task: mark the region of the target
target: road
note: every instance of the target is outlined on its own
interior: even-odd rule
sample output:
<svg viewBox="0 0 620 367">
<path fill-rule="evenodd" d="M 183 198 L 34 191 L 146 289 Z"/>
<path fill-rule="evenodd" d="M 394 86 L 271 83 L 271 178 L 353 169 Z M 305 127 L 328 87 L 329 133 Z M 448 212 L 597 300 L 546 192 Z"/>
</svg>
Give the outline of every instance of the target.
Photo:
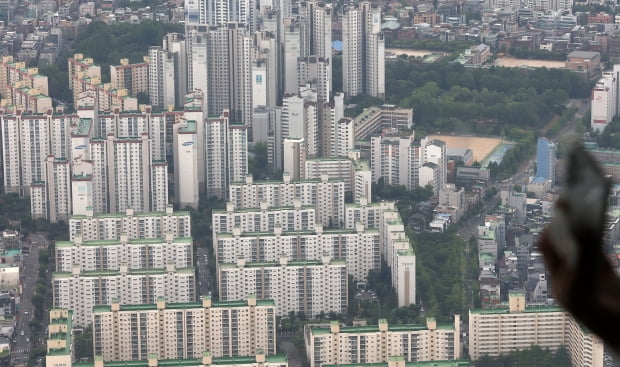
<svg viewBox="0 0 620 367">
<path fill-rule="evenodd" d="M 31 303 L 31 299 L 34 294 L 39 268 L 38 257 L 41 249 L 47 249 L 48 243 L 46 238 L 40 235 L 30 235 L 31 244 L 27 245 L 30 249 L 30 254 L 23 257 L 20 272 L 20 278 L 22 294 L 19 297 L 19 303 L 17 307 L 16 320 L 16 331 L 11 348 L 11 361 L 10 365 L 26 364 L 33 342 L 31 329 L 29 323 L 33 317 L 34 309 Z"/>
<path fill-rule="evenodd" d="M 199 296 L 205 295 L 209 294 L 212 290 L 213 282 L 211 278 L 211 275 L 208 270 L 208 252 L 206 247 L 202 246 L 197 246 L 196 251 L 196 265 L 198 269 L 197 290 Z"/>
</svg>

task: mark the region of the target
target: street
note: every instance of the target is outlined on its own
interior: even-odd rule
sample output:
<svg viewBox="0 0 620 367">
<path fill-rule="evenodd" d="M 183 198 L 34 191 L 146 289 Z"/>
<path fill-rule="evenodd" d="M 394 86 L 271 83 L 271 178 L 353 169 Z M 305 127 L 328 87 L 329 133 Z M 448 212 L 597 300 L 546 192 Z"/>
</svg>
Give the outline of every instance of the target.
<svg viewBox="0 0 620 367">
<path fill-rule="evenodd" d="M 17 305 L 16 310 L 16 330 L 11 348 L 11 361 L 10 365 L 26 364 L 31 350 L 34 342 L 29 324 L 34 315 L 34 308 L 31 303 L 31 299 L 34 294 L 38 273 L 39 265 L 38 260 L 40 249 L 47 249 L 48 243 L 47 239 L 40 235 L 31 235 L 29 239 L 33 242 L 29 245 L 21 244 L 30 248 L 30 254 L 22 257 L 22 262 L 20 272 L 21 293 L 16 301 Z"/>
<path fill-rule="evenodd" d="M 213 285 L 212 282 L 211 275 L 208 270 L 208 251 L 206 247 L 202 246 L 196 246 L 196 266 L 198 271 L 197 288 L 198 297 L 199 296 L 210 294 Z"/>
</svg>

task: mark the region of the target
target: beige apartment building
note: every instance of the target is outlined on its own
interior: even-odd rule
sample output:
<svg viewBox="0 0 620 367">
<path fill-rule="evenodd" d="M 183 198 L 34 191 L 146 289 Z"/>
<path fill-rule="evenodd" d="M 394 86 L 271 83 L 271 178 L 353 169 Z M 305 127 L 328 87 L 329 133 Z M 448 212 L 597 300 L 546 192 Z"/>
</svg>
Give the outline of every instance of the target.
<svg viewBox="0 0 620 367">
<path fill-rule="evenodd" d="M 49 313 L 49 321 L 47 341 L 47 353 L 45 363 L 46 367 L 71 367 L 73 362 L 72 329 L 72 311 L 64 309 L 51 309 Z"/>
<path fill-rule="evenodd" d="M 266 355 L 261 351 L 257 351 L 256 355 L 235 357 L 214 357 L 211 352 L 205 351 L 202 355 L 196 358 L 180 359 L 167 359 L 159 358 L 155 355 L 149 355 L 147 359 L 136 361 L 112 361 L 106 362 L 99 356 L 95 357 L 94 363 L 80 363 L 80 367 L 177 367 L 181 366 L 186 367 L 282 367 L 288 367 L 288 361 L 286 355 Z M 444 365 L 436 367 L 468 367 L 469 365 Z M 65 367 L 71 367 L 71 365 L 66 365 Z M 418 367 L 416 366 L 406 366 L 409 367 Z"/>
<path fill-rule="evenodd" d="M 454 324 L 438 324 L 434 318 L 427 318 L 426 325 L 389 325 L 385 319 L 380 319 L 378 325 L 351 327 L 341 327 L 337 321 L 332 322 L 329 327 L 315 327 L 307 325 L 304 334 L 307 357 L 310 363 L 310 367 L 322 367 L 328 365 L 342 365 L 353 364 L 359 366 L 368 363 L 388 363 L 392 357 L 398 356 L 402 357 L 404 362 L 435 361 L 458 360 L 460 356 L 460 315 L 455 315 Z"/>
<path fill-rule="evenodd" d="M 273 300 L 258 300 L 252 295 L 245 301 L 212 302 L 209 296 L 202 299 L 202 303 L 167 303 L 160 297 L 155 304 L 125 305 L 114 303 L 109 306 L 96 306 L 93 311 L 93 333 L 94 353 L 103 357 L 103 361 L 147 360 L 154 354 L 160 359 L 177 359 L 200 358 L 204 351 L 209 351 L 213 357 L 233 357 L 253 355 L 258 349 L 267 355 L 274 355 L 276 351 L 276 330 L 275 305 Z"/>
<path fill-rule="evenodd" d="M 509 296 L 509 303 L 507 307 L 488 309 L 475 309 L 469 311 L 469 352 L 472 360 L 476 360 L 485 355 L 496 356 L 513 351 L 525 349 L 534 345 L 552 350 L 565 347 L 570 355 L 573 367 L 603 367 L 603 341 L 579 325 L 568 312 L 558 306 L 526 306 L 524 292 L 511 292 Z"/>
<path fill-rule="evenodd" d="M 120 59 L 120 65 L 110 65 L 110 78 L 113 89 L 125 89 L 129 91 L 130 95 L 134 96 L 141 92 L 144 93 L 148 93 L 148 84 L 149 80 L 148 78 L 149 60 L 147 56 L 143 56 L 143 62 L 141 63 L 130 64 L 128 59 Z"/>
</svg>

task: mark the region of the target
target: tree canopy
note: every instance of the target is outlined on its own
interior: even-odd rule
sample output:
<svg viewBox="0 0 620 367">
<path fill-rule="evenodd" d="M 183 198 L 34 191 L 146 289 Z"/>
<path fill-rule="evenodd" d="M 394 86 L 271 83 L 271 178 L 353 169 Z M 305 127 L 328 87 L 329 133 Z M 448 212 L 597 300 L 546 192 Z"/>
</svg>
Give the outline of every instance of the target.
<svg viewBox="0 0 620 367">
<path fill-rule="evenodd" d="M 567 98 L 586 98 L 590 87 L 576 75 L 564 70 L 539 68 L 534 70 L 524 70 L 513 68 L 494 67 L 469 70 L 460 64 L 441 61 L 430 64 L 418 64 L 400 60 L 386 65 L 386 98 L 388 102 L 405 107 L 415 108 L 416 129 L 428 132 L 445 131 L 470 133 L 475 131 L 479 134 L 509 136 L 513 129 L 538 130 L 543 128 L 554 114 L 563 112 Z"/>
</svg>

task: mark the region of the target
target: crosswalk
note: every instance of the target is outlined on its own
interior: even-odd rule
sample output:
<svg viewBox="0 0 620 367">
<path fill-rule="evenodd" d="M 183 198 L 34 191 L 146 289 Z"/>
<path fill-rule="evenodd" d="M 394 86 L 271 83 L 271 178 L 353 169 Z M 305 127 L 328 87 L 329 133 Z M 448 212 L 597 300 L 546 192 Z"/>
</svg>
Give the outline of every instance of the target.
<svg viewBox="0 0 620 367">
<path fill-rule="evenodd" d="M 10 353 L 15 354 L 27 354 L 29 352 L 28 349 L 14 349 L 10 351 L 12 352 Z"/>
</svg>

